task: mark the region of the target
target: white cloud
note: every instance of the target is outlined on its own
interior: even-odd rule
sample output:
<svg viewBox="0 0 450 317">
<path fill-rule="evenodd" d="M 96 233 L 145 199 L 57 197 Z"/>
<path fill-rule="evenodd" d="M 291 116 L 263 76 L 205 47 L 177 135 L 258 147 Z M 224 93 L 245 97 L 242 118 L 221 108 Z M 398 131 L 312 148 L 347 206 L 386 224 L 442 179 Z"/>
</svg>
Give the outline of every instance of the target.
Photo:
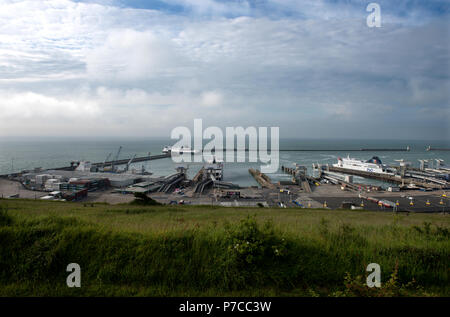
<svg viewBox="0 0 450 317">
<path fill-rule="evenodd" d="M 190 124 L 193 118 L 202 117 L 211 125 L 252 125 L 256 122 L 267 125 L 279 124 L 293 135 L 307 135 L 316 122 L 325 116 L 337 116 L 343 120 L 370 125 L 379 124 L 386 115 L 402 120 L 400 113 L 409 113 L 409 120 L 419 120 L 422 109 L 449 109 L 448 93 L 449 49 L 446 41 L 448 22 L 434 21 L 421 25 L 384 24 L 382 29 L 370 29 L 365 26 L 365 16 L 355 20 L 355 11 L 342 12 L 323 1 L 306 1 L 301 7 L 295 0 L 276 4 L 305 14 L 303 18 L 280 16 L 274 18 L 260 15 L 230 18 L 226 15 L 245 15 L 250 9 L 246 1 L 227 6 L 213 0 L 166 0 L 172 4 L 180 4 L 196 12 L 195 17 L 89 3 L 76 3 L 66 0 L 32 1 L 0 1 L 0 79 L 3 89 L 0 93 L 1 121 L 0 134 L 14 134 L 18 127 L 30 133 L 42 133 L 55 130 L 51 124 L 39 126 L 35 122 L 41 120 L 63 122 L 72 127 L 84 127 L 99 134 L 131 134 L 144 131 L 167 134 L 173 126 Z M 439 135 L 439 111 L 428 111 L 427 119 L 434 134 Z M 323 130 L 333 135 L 336 123 L 331 120 Z"/>
<path fill-rule="evenodd" d="M 176 67 L 181 67 L 183 57 L 176 53 L 176 48 L 169 39 L 159 37 L 150 31 L 140 32 L 130 29 L 124 30 L 114 30 L 109 33 L 105 43 L 88 51 L 86 56 L 87 66 L 87 71 L 89 78 L 102 79 L 113 79 L 125 81 L 132 80 L 141 80 L 153 77 L 171 75 L 176 72 Z"/>
<path fill-rule="evenodd" d="M 223 100 L 223 97 L 221 93 L 214 91 L 206 91 L 208 92 L 204 92 L 201 97 L 201 104 L 208 107 L 214 107 L 219 105 L 222 104 Z"/>
<path fill-rule="evenodd" d="M 33 92 L 23 92 L 0 91 L 0 120 L 39 120 L 45 124 L 50 120 L 55 119 L 70 119 L 77 118 L 81 119 L 88 118 L 94 118 L 102 114 L 96 103 L 88 99 L 81 97 L 75 98 L 72 96 L 65 98 L 60 96 L 58 97 L 48 96 Z"/>
</svg>

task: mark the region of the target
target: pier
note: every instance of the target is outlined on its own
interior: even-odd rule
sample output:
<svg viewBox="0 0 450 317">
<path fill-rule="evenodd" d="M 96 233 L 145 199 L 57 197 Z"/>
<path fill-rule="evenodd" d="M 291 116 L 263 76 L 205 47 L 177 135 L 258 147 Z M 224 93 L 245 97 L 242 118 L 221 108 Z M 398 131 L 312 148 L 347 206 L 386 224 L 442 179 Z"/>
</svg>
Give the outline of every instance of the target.
<svg viewBox="0 0 450 317">
<path fill-rule="evenodd" d="M 269 177 L 263 173 L 256 169 L 256 170 L 251 168 L 250 167 L 249 172 L 260 185 L 264 188 L 275 189 L 276 187 L 271 181 Z"/>
<path fill-rule="evenodd" d="M 128 164 L 130 161 L 130 159 L 122 159 L 118 160 L 103 162 L 92 163 L 91 166 L 95 167 L 110 166 L 114 166 Z M 159 159 L 170 158 L 172 154 L 168 153 L 167 154 L 155 155 L 140 157 L 133 158 L 131 163 L 141 162 Z M 59 167 L 53 168 L 48 168 L 54 170 L 68 171 L 72 171 L 76 169 L 78 162 L 73 161 L 70 166 Z M 17 177 L 21 175 L 25 172 L 31 172 L 29 171 L 24 171 L 20 172 L 16 172 L 7 174 L 0 175 L 0 178 Z"/>
<path fill-rule="evenodd" d="M 294 179 L 296 184 L 301 186 L 303 190 L 307 193 L 311 193 L 312 191 L 310 184 L 310 183 L 314 184 L 318 183 L 316 179 L 306 174 L 306 168 L 302 166 L 297 168 L 296 169 L 283 166 L 281 166 L 281 170 L 285 173 L 293 176 Z"/>
<path fill-rule="evenodd" d="M 430 146 L 429 145 L 426 149 L 426 151 L 450 151 L 450 148 L 434 148 Z"/>
<path fill-rule="evenodd" d="M 445 188 L 445 185 L 432 184 L 410 177 L 405 177 L 403 178 L 398 175 L 394 175 L 377 173 L 349 169 L 331 166 L 325 166 L 326 171 L 338 172 L 340 173 L 354 175 L 363 177 L 368 178 L 376 179 L 391 183 L 402 184 L 412 184 L 420 187 L 427 188 Z"/>
<path fill-rule="evenodd" d="M 410 147 L 408 146 L 405 148 L 371 148 L 349 149 L 280 149 L 277 151 L 282 152 L 325 152 L 323 151 L 332 152 L 359 152 L 363 151 L 384 152 L 405 152 L 410 151 Z M 255 151 L 259 151 L 256 149 L 238 149 L 234 148 L 236 149 L 214 149 L 210 152 L 221 151 L 227 151 L 229 150 L 237 152 L 240 151 L 248 152 Z M 271 149 L 267 149 L 267 151 L 271 151 Z"/>
<path fill-rule="evenodd" d="M 137 157 L 133 159 L 132 158 L 132 163 L 142 162 L 147 161 L 159 159 L 167 158 L 171 157 L 171 153 L 166 153 L 168 154 L 153 155 L 151 156 Z M 99 166 L 108 165 L 122 165 L 127 164 L 131 160 L 129 159 L 123 159 L 119 160 L 111 161 L 104 162 L 92 163 L 92 166 L 99 167 Z"/>
</svg>

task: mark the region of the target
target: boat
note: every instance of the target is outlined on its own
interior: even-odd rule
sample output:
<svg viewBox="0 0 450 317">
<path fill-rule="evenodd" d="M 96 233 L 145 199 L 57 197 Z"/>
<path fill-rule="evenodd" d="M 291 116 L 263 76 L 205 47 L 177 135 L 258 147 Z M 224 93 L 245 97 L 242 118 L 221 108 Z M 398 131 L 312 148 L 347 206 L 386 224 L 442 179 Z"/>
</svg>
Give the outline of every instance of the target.
<svg viewBox="0 0 450 317">
<path fill-rule="evenodd" d="M 391 174 L 395 173 L 395 171 L 383 164 L 380 159 L 376 155 L 370 159 L 366 161 L 360 160 L 353 158 L 348 157 L 346 158 L 338 158 L 338 162 L 332 165 L 335 167 L 343 168 L 345 169 L 361 171 L 368 172 L 383 174 Z"/>
<path fill-rule="evenodd" d="M 214 156 L 212 160 L 208 160 L 206 165 L 204 167 L 204 171 L 208 177 L 208 174 L 212 179 L 216 181 L 220 181 L 223 180 L 223 161 L 221 160 L 216 159 Z"/>
<path fill-rule="evenodd" d="M 180 155 L 184 153 L 189 153 L 193 154 L 198 153 L 200 152 L 198 150 L 190 149 L 192 148 L 183 146 L 179 147 L 165 146 L 162 151 L 164 153 L 173 153 L 180 154 Z"/>
</svg>

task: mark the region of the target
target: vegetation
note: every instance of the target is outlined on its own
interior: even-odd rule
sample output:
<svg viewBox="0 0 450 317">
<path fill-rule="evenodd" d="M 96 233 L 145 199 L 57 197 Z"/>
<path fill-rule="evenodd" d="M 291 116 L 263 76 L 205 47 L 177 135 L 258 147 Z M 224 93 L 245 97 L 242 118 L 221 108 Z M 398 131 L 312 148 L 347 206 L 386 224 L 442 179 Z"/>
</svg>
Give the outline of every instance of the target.
<svg viewBox="0 0 450 317">
<path fill-rule="evenodd" d="M 8 216 L 8 212 L 6 208 L 0 205 L 0 226 L 4 226 L 9 225 L 12 223 L 12 218 L 9 214 Z"/>
<path fill-rule="evenodd" d="M 131 204 L 140 205 L 150 206 L 157 205 L 162 205 L 150 197 L 143 193 L 136 192 L 134 195 L 135 199 L 134 200 Z"/>
<path fill-rule="evenodd" d="M 332 296 L 449 296 L 449 271 L 450 263 L 449 220 L 446 214 L 395 214 L 379 212 L 293 209 L 245 208 L 226 208 L 206 206 L 169 206 L 133 204 L 114 205 L 20 200 L 0 200 L 0 296 Z M 365 284 L 368 263 L 378 263 L 381 267 L 382 287 L 370 289 Z M 81 267 L 81 288 L 67 288 L 66 283 L 68 263 L 78 263 Z"/>
</svg>

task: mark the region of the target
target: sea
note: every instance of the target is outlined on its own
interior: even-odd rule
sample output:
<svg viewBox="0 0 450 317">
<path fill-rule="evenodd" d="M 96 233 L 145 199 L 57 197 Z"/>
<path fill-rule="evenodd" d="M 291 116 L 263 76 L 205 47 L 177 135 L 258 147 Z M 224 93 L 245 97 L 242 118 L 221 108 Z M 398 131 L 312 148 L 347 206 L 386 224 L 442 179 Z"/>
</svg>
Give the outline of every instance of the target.
<svg viewBox="0 0 450 317">
<path fill-rule="evenodd" d="M 164 146 L 173 144 L 177 141 L 166 138 L 135 139 L 131 138 L 110 139 L 44 138 L 0 138 L 0 174 L 29 170 L 39 167 L 46 169 L 66 166 L 70 166 L 70 162 L 84 160 L 94 162 L 103 162 L 111 152 L 110 160 L 115 156 L 120 146 L 123 146 L 118 159 L 130 158 L 135 154 L 141 156 L 161 154 Z M 307 151 L 279 151 L 279 171 L 269 174 L 271 181 L 290 180 L 291 176 L 284 174 L 281 170 L 281 166 L 292 167 L 298 164 L 308 167 L 308 174 L 312 174 L 312 163 L 329 164 L 337 163 L 337 157 L 351 157 L 364 160 L 377 156 L 387 165 L 398 165 L 398 160 L 402 159 L 409 162 L 418 168 L 420 159 L 426 159 L 431 160 L 440 159 L 444 160 L 445 164 L 450 165 L 450 151 L 425 151 L 428 146 L 435 148 L 450 148 L 450 140 L 391 140 L 371 139 L 367 140 L 353 139 L 300 139 L 286 138 L 279 141 L 279 149 L 298 149 Z M 256 186 L 257 184 L 248 172 L 249 168 L 261 168 L 262 162 L 248 162 L 248 156 L 245 162 L 224 162 L 224 181 L 230 182 L 243 186 Z M 171 158 L 166 158 L 144 162 L 132 163 L 130 169 L 134 168 L 139 170 L 143 167 L 155 176 L 165 176 L 175 173 L 175 168 L 181 164 L 173 162 Z M 202 166 L 202 163 L 185 163 L 180 165 L 188 167 L 188 176 L 193 177 Z M 405 149 L 408 145 L 411 151 L 349 151 L 363 148 L 376 149 Z M 354 182 L 385 186 L 380 181 L 354 177 Z"/>
</svg>

